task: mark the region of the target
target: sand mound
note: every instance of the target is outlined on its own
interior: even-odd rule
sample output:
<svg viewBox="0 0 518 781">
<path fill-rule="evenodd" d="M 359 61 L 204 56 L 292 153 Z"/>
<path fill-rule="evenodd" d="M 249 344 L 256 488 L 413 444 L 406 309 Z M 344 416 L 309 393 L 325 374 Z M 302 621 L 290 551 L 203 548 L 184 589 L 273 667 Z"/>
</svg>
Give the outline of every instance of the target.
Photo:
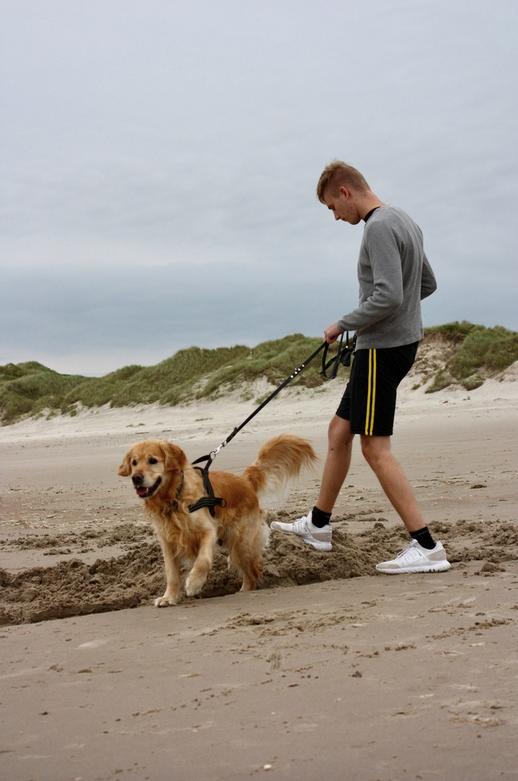
<svg viewBox="0 0 518 781">
<path fill-rule="evenodd" d="M 162 557 L 158 543 L 139 540 L 129 552 L 109 559 L 99 559 L 90 565 L 78 559 L 67 560 L 50 567 L 31 568 L 15 575 L 0 569 L 0 624 L 32 622 L 132 607 L 149 602 L 164 591 L 164 581 Z M 347 533 L 346 526 L 353 516 L 341 516 L 334 526 L 333 549 L 332 553 L 319 553 L 306 547 L 300 540 L 275 533 L 265 557 L 265 566 L 262 588 L 297 585 L 374 574 L 374 563 L 398 551 L 408 538 L 400 527 L 390 527 L 380 518 L 367 519 L 371 524 L 367 530 L 358 534 Z M 451 562 L 481 561 L 480 575 L 490 575 L 501 570 L 503 561 L 518 559 L 518 529 L 510 524 L 459 521 L 453 524 L 435 524 L 434 531 L 447 542 Z M 219 596 L 235 592 L 241 586 L 236 572 L 228 572 L 226 556 L 218 549 L 214 566 L 201 597 Z"/>
</svg>

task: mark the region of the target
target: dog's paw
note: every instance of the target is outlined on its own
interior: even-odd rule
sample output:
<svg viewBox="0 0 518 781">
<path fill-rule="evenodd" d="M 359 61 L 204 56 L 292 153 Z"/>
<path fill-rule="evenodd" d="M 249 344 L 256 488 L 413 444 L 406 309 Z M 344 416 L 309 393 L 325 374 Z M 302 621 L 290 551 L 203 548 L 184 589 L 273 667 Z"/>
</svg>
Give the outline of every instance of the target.
<svg viewBox="0 0 518 781">
<path fill-rule="evenodd" d="M 172 597 L 165 595 L 154 600 L 154 607 L 162 607 L 173 606 L 177 604 L 177 598 Z"/>
<path fill-rule="evenodd" d="M 201 590 L 206 580 L 206 576 L 201 576 L 195 573 L 193 575 L 192 571 L 187 578 L 185 584 L 185 592 L 188 597 L 196 596 Z"/>
</svg>

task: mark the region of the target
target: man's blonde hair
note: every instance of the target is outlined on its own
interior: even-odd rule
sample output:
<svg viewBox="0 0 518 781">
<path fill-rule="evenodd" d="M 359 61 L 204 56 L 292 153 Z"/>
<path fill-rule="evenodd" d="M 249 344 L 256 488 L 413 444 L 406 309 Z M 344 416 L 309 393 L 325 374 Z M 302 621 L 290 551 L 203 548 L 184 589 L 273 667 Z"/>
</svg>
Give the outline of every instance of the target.
<svg viewBox="0 0 518 781">
<path fill-rule="evenodd" d="M 337 191 L 340 186 L 347 186 L 353 189 L 363 192 L 370 189 L 370 188 L 362 173 L 352 166 L 340 160 L 334 160 L 325 167 L 320 176 L 317 186 L 317 196 L 320 201 L 324 203 L 324 196 L 327 189 L 332 188 Z"/>
</svg>

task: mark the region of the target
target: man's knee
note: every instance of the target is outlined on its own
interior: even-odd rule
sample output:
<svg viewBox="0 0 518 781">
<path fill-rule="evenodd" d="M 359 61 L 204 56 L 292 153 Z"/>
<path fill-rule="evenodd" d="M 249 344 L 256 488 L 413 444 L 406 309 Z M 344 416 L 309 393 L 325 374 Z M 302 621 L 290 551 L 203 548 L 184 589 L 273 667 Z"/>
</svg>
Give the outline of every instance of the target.
<svg viewBox="0 0 518 781">
<path fill-rule="evenodd" d="M 352 443 L 354 436 L 351 432 L 350 422 L 337 416 L 334 416 L 329 423 L 328 432 L 328 443 L 330 449 L 338 448 L 339 449 L 347 447 Z"/>
<path fill-rule="evenodd" d="M 388 458 L 390 458 L 390 437 L 384 437 L 361 435 L 361 448 L 363 456 L 369 464 L 374 470 Z"/>
</svg>

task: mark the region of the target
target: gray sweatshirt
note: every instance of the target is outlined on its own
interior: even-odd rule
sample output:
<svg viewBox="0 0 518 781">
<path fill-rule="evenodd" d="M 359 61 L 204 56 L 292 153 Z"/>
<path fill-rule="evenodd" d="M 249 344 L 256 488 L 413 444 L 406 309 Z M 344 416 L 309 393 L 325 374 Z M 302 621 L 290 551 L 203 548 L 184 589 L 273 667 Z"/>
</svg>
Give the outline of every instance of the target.
<svg viewBox="0 0 518 781">
<path fill-rule="evenodd" d="M 341 330 L 357 331 L 357 349 L 386 348 L 406 345 L 420 340 L 423 334 L 420 301 L 434 292 L 437 286 L 434 274 L 424 252 L 422 231 L 416 223 L 401 209 L 386 205 L 373 212 L 365 225 L 358 263 L 358 276 L 360 287 L 359 306 L 339 320 L 338 324 Z"/>
</svg>

